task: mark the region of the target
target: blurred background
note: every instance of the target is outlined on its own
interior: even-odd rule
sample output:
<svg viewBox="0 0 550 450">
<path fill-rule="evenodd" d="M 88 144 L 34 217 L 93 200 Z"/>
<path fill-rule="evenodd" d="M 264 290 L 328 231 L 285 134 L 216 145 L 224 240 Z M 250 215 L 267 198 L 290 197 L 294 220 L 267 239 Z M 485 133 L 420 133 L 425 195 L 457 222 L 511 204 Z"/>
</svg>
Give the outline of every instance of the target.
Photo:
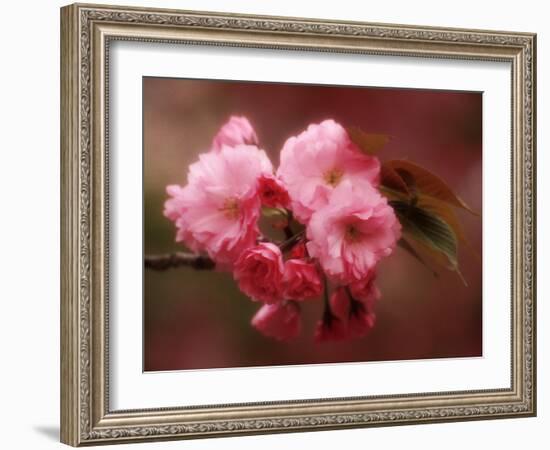
<svg viewBox="0 0 550 450">
<path fill-rule="evenodd" d="M 300 133 L 311 123 L 331 118 L 345 126 L 357 126 L 367 132 L 388 134 L 393 138 L 379 155 L 381 160 L 408 159 L 438 174 L 476 211 L 482 211 L 482 94 L 478 93 L 406 89 L 350 87 L 155 78 L 143 78 L 144 177 L 144 253 L 155 254 L 186 250 L 175 242 L 175 227 L 162 215 L 166 184 L 186 184 L 187 167 L 203 152 L 208 151 L 213 136 L 231 115 L 244 115 L 250 120 L 260 138 L 260 147 L 266 150 L 276 167 L 280 150 L 287 137 Z M 402 249 L 380 263 L 377 282 L 383 295 L 376 308 L 377 324 L 366 338 L 336 343 L 314 343 L 313 328 L 322 315 L 322 300 L 302 302 L 303 324 L 301 337 L 283 344 L 260 334 L 248 324 L 259 306 L 240 293 L 230 273 L 195 271 L 183 267 L 162 272 L 144 270 L 144 370 L 149 371 L 235 367 L 482 356 L 482 267 L 480 258 L 462 246 L 459 250 L 460 267 L 468 286 L 454 273 L 441 269 L 439 279 Z M 480 257 L 482 252 L 482 219 L 458 210 L 468 240 Z"/>
</svg>

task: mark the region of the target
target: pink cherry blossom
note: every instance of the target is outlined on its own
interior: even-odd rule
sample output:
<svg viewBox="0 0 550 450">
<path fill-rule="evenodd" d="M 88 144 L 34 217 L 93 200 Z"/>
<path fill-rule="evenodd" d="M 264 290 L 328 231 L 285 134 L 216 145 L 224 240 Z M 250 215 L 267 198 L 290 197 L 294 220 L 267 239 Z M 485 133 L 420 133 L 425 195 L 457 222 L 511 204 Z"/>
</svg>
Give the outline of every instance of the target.
<svg viewBox="0 0 550 450">
<path fill-rule="evenodd" d="M 297 303 L 291 301 L 272 304 L 266 304 L 261 307 L 252 319 L 251 323 L 253 327 L 265 335 L 280 340 L 288 340 L 294 338 L 299 335 L 301 329 L 300 308 Z"/>
<path fill-rule="evenodd" d="M 387 201 L 375 188 L 365 185 L 358 187 L 352 186 L 350 181 L 344 181 L 334 190 L 327 205 L 313 214 L 307 228 L 307 236 L 310 240 L 307 245 L 310 256 L 318 258 L 326 274 L 334 280 L 344 284 L 359 281 L 367 277 L 381 259 L 391 254 L 400 236 L 401 227 L 392 208 Z"/>
<path fill-rule="evenodd" d="M 305 242 L 301 239 L 299 242 L 292 247 L 289 253 L 289 257 L 292 258 L 297 259 L 304 258 L 308 256 Z"/>
<path fill-rule="evenodd" d="M 316 327 L 314 333 L 314 339 L 316 342 L 337 341 L 346 339 L 348 335 L 347 330 L 344 323 L 339 319 L 334 317 L 328 320 L 321 320 L 317 322 Z"/>
<path fill-rule="evenodd" d="M 347 328 L 349 338 L 358 338 L 366 336 L 374 327 L 376 320 L 376 316 L 372 310 L 369 310 L 363 302 L 356 301 L 352 303 L 353 308 L 348 321 Z"/>
<path fill-rule="evenodd" d="M 344 288 L 337 288 L 330 296 L 329 305 L 325 309 L 322 319 L 317 323 L 313 339 L 317 342 L 345 340 L 350 336 L 347 328 L 347 323 L 349 315 L 349 297 Z"/>
<path fill-rule="evenodd" d="M 284 296 L 286 299 L 301 300 L 311 299 L 317 297 L 322 293 L 323 285 L 319 272 L 315 264 L 301 259 L 290 259 L 285 262 L 285 268 L 283 280 L 284 290 Z"/>
<path fill-rule="evenodd" d="M 290 195 L 294 215 L 305 224 L 314 212 L 327 204 L 331 193 L 339 184 L 347 180 L 355 186 L 370 185 L 378 186 L 380 174 L 380 163 L 377 158 L 362 153 L 349 137 L 345 129 L 333 120 L 326 120 L 318 124 L 312 124 L 307 129 L 299 135 L 288 139 L 284 145 L 280 155 L 281 162 L 277 174 L 285 185 Z"/>
<path fill-rule="evenodd" d="M 201 154 L 198 161 L 189 166 L 188 184 L 183 187 L 173 185 L 166 188 L 170 197 L 165 203 L 164 215 L 175 223 L 177 230 L 176 241 L 184 243 L 195 252 L 206 251 L 219 267 L 230 267 L 244 250 L 256 244 L 259 233 L 257 223 L 260 213 L 261 202 L 257 194 L 259 177 L 273 171 L 266 153 L 254 146 L 238 145 L 232 148 L 223 146 L 220 151 Z"/>
<path fill-rule="evenodd" d="M 234 147 L 241 144 L 258 145 L 258 138 L 252 126 L 247 118 L 238 116 L 231 116 L 229 120 L 223 125 L 214 138 L 212 144 L 212 151 L 219 152 L 223 146 Z"/>
<path fill-rule="evenodd" d="M 380 299 L 381 295 L 380 291 L 375 283 L 376 275 L 375 271 L 373 270 L 364 278 L 349 285 L 351 295 L 356 299 L 364 303 L 369 309 L 373 309 L 376 301 Z"/>
<path fill-rule="evenodd" d="M 185 210 L 184 203 L 181 199 L 184 193 L 184 188 L 178 185 L 170 185 L 166 187 L 166 192 L 170 197 L 165 201 L 164 208 L 164 215 L 172 221 L 173 221 L 177 228 L 176 237 L 176 242 L 184 242 L 192 251 L 199 252 L 201 247 L 197 241 L 193 239 L 192 234 L 189 232 L 184 220 Z"/>
<path fill-rule="evenodd" d="M 352 337 L 362 337 L 368 333 L 375 325 L 376 316 L 374 312 L 375 305 L 382 295 L 375 283 L 376 277 L 375 271 L 371 271 L 364 279 L 353 283 L 349 286 L 349 292 L 352 297 L 351 306 L 351 312 L 348 324 L 348 329 Z"/>
<path fill-rule="evenodd" d="M 270 207 L 280 207 L 285 208 L 289 205 L 290 199 L 287 191 L 283 184 L 276 178 L 272 176 L 262 176 L 259 181 L 259 194 L 263 205 Z"/>
<path fill-rule="evenodd" d="M 335 289 L 332 293 L 329 300 L 329 304 L 331 313 L 345 323 L 348 320 L 350 311 L 350 299 L 349 294 L 345 287 L 342 286 Z"/>
<path fill-rule="evenodd" d="M 322 319 L 317 325 L 315 340 L 319 342 L 332 340 L 333 341 L 364 337 L 374 326 L 376 317 L 371 306 L 367 305 L 367 301 L 359 300 L 353 297 L 348 287 L 342 287 L 337 288 L 330 296 L 329 309 L 326 309 Z"/>
<path fill-rule="evenodd" d="M 281 250 L 275 244 L 263 242 L 244 251 L 235 263 L 233 274 L 242 292 L 249 296 L 254 300 L 266 303 L 273 303 L 281 301 L 283 296 L 282 283 L 284 272 L 284 267 Z"/>
</svg>

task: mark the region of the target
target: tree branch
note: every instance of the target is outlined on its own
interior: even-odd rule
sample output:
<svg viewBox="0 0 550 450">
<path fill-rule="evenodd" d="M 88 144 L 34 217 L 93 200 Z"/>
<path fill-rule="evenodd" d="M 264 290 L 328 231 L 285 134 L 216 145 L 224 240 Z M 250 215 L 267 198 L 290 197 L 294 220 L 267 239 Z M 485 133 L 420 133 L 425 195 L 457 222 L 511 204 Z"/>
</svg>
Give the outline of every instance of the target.
<svg viewBox="0 0 550 450">
<path fill-rule="evenodd" d="M 196 270 L 211 270 L 215 268 L 215 262 L 207 256 L 180 252 L 175 253 L 159 255 L 145 255 L 144 260 L 144 267 L 147 269 L 162 271 L 172 268 L 183 267 L 190 267 Z"/>
<path fill-rule="evenodd" d="M 155 255 L 144 255 L 144 267 L 151 270 L 164 271 L 172 268 L 183 267 L 190 267 L 196 270 L 211 270 L 215 268 L 216 263 L 208 256 L 182 252 L 174 252 L 174 253 Z M 273 243 L 279 246 L 282 252 L 285 252 L 298 242 L 304 236 L 304 230 L 293 235 L 288 239 L 279 243 Z M 263 236 L 259 238 L 258 242 L 272 242 Z"/>
</svg>

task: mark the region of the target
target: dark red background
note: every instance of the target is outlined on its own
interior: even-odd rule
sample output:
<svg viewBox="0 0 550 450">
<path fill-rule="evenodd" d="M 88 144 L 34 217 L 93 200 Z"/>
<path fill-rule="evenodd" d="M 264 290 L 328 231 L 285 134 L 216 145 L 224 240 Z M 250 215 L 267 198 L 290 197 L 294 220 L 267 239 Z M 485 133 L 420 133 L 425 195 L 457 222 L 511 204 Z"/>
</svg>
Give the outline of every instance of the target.
<svg viewBox="0 0 550 450">
<path fill-rule="evenodd" d="M 183 249 L 174 240 L 175 228 L 162 214 L 166 184 L 185 183 L 188 165 L 207 149 L 216 130 L 233 114 L 246 115 L 257 131 L 261 145 L 269 154 L 274 164 L 278 164 L 278 154 L 286 138 L 302 131 L 309 124 L 331 117 L 345 126 L 360 126 L 364 131 L 389 134 L 393 138 L 380 155 L 381 160 L 401 158 L 420 164 L 444 178 L 473 209 L 482 211 L 482 94 L 476 93 L 402 89 L 343 87 L 152 78 L 143 78 L 144 143 L 144 251 L 148 254 L 169 252 Z M 290 343 L 282 343 L 263 337 L 248 325 L 258 306 L 239 292 L 230 274 L 179 269 L 163 272 L 145 271 L 144 294 L 144 366 L 147 371 L 227 367 L 477 356 L 482 354 L 482 277 L 480 260 L 462 246 L 460 250 L 460 262 L 468 287 L 453 273 L 442 270 L 438 279 L 400 249 L 380 264 L 379 285 L 383 296 L 377 307 L 377 325 L 370 335 L 362 339 L 348 342 L 317 344 L 312 339 L 313 329 L 322 312 L 321 301 L 311 301 L 304 305 L 303 335 Z M 471 244 L 481 256 L 482 219 L 459 211 Z"/>
</svg>

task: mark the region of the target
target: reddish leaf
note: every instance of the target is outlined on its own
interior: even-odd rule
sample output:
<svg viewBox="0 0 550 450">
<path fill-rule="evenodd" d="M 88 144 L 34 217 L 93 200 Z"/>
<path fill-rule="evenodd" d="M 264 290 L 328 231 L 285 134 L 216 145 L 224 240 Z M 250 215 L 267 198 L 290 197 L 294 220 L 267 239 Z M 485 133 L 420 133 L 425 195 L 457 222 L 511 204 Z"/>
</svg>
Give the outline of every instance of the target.
<svg viewBox="0 0 550 450">
<path fill-rule="evenodd" d="M 266 206 L 262 206 L 261 211 L 264 216 L 269 218 L 282 217 L 286 218 L 288 215 L 287 211 L 285 209 L 273 207 Z"/>
<path fill-rule="evenodd" d="M 406 194 L 408 197 L 410 194 L 409 189 L 407 185 L 397 171 L 396 171 L 390 166 L 384 163 L 381 167 L 381 185 L 394 191 L 400 192 Z"/>
<path fill-rule="evenodd" d="M 346 129 L 349 136 L 353 143 L 357 145 L 363 152 L 370 155 L 374 155 L 380 150 L 389 142 L 390 138 L 388 135 L 382 134 L 378 134 L 366 133 L 357 127 L 350 127 Z"/>
<path fill-rule="evenodd" d="M 440 178 L 426 169 L 408 161 L 404 160 L 393 160 L 385 163 L 385 165 L 402 174 L 406 172 L 411 175 L 414 180 L 415 185 L 418 192 L 457 207 L 465 209 L 475 215 L 477 215 L 459 196 L 455 194 L 449 186 Z"/>
</svg>

